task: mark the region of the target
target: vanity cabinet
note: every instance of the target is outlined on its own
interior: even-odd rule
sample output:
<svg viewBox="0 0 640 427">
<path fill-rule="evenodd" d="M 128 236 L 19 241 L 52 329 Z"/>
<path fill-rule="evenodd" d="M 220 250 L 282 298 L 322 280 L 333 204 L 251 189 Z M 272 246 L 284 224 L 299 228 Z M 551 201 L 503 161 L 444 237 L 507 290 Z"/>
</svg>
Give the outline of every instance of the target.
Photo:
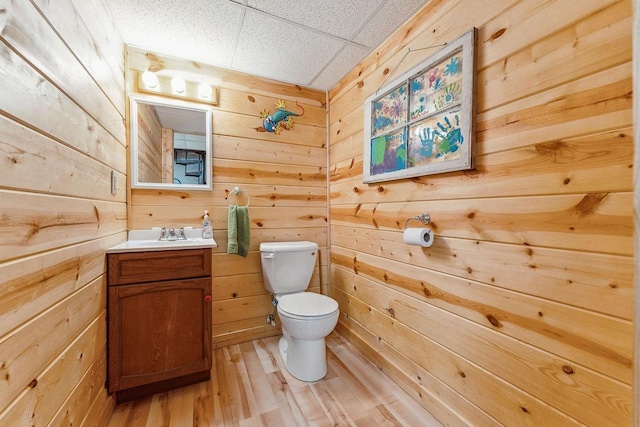
<svg viewBox="0 0 640 427">
<path fill-rule="evenodd" d="M 108 391 L 116 393 L 117 402 L 129 400 L 210 379 L 212 351 L 211 347 L 212 325 L 211 290 L 211 248 L 137 252 L 107 253 L 108 273 Z"/>
</svg>

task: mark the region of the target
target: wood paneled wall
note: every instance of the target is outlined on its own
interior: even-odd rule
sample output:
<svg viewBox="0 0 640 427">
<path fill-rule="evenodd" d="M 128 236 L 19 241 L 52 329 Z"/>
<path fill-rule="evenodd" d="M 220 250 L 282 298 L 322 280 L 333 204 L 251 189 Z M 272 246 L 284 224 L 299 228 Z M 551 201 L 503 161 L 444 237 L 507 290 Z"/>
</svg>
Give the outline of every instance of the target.
<svg viewBox="0 0 640 427">
<path fill-rule="evenodd" d="M 330 185 L 330 294 L 339 301 L 342 314 L 337 328 L 446 425 L 562 426 L 566 425 L 629 426 L 632 412 L 633 348 L 633 227 L 632 0 L 485 0 L 433 0 L 329 92 Z M 362 184 L 363 101 L 388 78 L 392 69 L 398 75 L 424 60 L 430 51 L 406 51 L 451 41 L 471 27 L 478 27 L 476 168 L 471 170 L 368 185 Z M 401 239 L 406 218 L 429 212 L 436 238 L 431 248 L 406 246 Z"/>
<path fill-rule="evenodd" d="M 319 261 L 309 289 L 315 291 L 326 291 L 328 273 L 327 236 L 327 165 L 325 93 L 276 82 L 207 65 L 160 55 L 128 47 L 129 93 L 135 93 L 134 71 L 143 71 L 148 68 L 166 76 L 179 75 L 186 80 L 209 83 L 217 87 L 219 104 L 213 108 L 213 191 L 161 191 L 133 189 L 131 193 L 130 229 L 141 229 L 159 226 L 201 226 L 203 211 L 209 210 L 218 248 L 213 250 L 213 343 L 216 348 L 257 338 L 279 334 L 281 330 L 266 323 L 266 316 L 274 311 L 270 298 L 264 287 L 260 262 L 259 244 L 264 241 L 310 240 L 318 243 L 320 250 Z M 228 195 L 237 185 L 244 191 L 243 195 L 231 197 L 230 202 L 240 204 L 246 203 L 246 194 L 250 199 L 251 248 L 247 258 L 227 254 L 227 233 Z M 296 117 L 293 129 L 277 135 L 259 130 L 263 124 L 259 113 L 265 109 L 273 112 L 278 99 L 286 101 L 288 110 L 298 112 L 297 101 L 304 109 L 304 116 Z"/>
<path fill-rule="evenodd" d="M 126 156 L 123 45 L 102 0 L 3 1 L 0 23 L 0 228 L 2 237 L 0 244 L 0 425 L 106 425 L 115 403 L 106 394 L 106 312 L 105 249 L 126 239 Z M 117 178 L 116 194 L 111 194 L 111 171 Z"/>
<path fill-rule="evenodd" d="M 637 230 L 640 230 L 640 172 L 636 166 L 634 169 L 634 248 L 634 304 L 636 316 L 634 320 L 635 335 L 634 344 L 634 364 L 633 401 L 637 403 L 633 406 L 633 426 L 640 426 L 640 405 L 636 404 L 640 401 L 640 322 L 637 313 L 640 313 L 640 256 L 638 252 L 640 248 L 640 235 Z M 640 1 L 634 1 L 633 12 L 634 19 L 633 30 L 633 77 L 633 89 L 636 94 L 640 91 Z M 640 111 L 640 100 L 636 95 L 633 100 L 635 116 L 634 121 L 634 164 L 640 164 L 640 118 L 638 114 Z"/>
</svg>

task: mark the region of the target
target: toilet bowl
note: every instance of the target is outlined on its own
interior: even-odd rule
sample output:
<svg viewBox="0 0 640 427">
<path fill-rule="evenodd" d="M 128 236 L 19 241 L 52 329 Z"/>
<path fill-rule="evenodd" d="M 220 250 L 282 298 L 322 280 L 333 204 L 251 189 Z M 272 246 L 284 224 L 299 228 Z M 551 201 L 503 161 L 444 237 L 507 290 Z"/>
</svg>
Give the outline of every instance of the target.
<svg viewBox="0 0 640 427">
<path fill-rule="evenodd" d="M 279 343 L 279 353 L 288 372 L 300 380 L 310 382 L 321 380 L 327 373 L 325 337 L 336 327 L 339 315 L 338 303 L 330 297 L 318 293 L 306 292 L 316 261 L 318 246 L 312 242 L 272 242 L 260 244 L 262 269 L 265 286 L 276 302 L 283 335 Z"/>
<path fill-rule="evenodd" d="M 336 301 L 324 295 L 308 292 L 303 292 L 281 296 L 278 300 L 278 314 L 282 325 L 283 335 L 279 343 L 279 353 L 288 371 L 295 377 L 303 381 L 312 382 L 322 379 L 327 374 L 325 337 L 331 333 L 337 324 L 339 313 L 338 305 Z"/>
</svg>

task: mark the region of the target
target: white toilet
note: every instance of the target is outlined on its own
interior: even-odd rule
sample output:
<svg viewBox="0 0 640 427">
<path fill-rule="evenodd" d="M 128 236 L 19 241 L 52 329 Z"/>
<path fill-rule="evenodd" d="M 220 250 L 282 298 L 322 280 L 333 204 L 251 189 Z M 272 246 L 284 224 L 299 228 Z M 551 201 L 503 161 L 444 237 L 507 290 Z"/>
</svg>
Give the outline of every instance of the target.
<svg viewBox="0 0 640 427">
<path fill-rule="evenodd" d="M 279 352 L 288 371 L 295 377 L 303 381 L 311 382 L 319 380 L 325 376 L 327 372 L 325 338 L 336 326 L 339 315 L 338 303 L 331 298 L 317 293 L 305 292 L 314 270 L 318 248 L 317 243 L 302 241 L 300 242 L 273 242 L 260 244 L 262 270 L 266 289 L 275 296 L 277 303 L 277 310 L 282 326 L 283 335 L 279 343 Z"/>
</svg>

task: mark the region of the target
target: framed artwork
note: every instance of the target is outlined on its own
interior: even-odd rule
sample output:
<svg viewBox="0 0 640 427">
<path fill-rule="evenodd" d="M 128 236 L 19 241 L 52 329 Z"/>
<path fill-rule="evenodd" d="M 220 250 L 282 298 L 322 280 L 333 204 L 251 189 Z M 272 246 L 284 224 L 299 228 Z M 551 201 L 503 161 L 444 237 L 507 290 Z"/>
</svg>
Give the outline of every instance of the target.
<svg viewBox="0 0 640 427">
<path fill-rule="evenodd" d="M 476 29 L 473 28 L 412 69 L 383 87 L 365 101 L 365 110 L 363 176 L 364 184 L 473 168 L 475 128 L 475 53 Z"/>
</svg>

